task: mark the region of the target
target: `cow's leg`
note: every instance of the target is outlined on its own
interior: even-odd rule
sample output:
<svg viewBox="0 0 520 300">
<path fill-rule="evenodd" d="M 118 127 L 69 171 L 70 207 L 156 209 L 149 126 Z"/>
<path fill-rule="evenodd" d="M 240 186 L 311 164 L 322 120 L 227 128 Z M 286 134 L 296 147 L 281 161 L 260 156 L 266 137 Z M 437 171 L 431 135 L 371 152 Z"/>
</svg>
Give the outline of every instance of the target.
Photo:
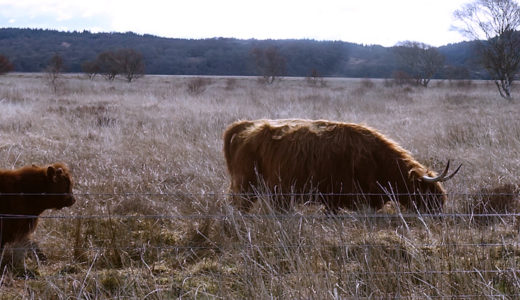
<svg viewBox="0 0 520 300">
<path fill-rule="evenodd" d="M 32 240 L 28 240 L 27 243 L 28 249 L 30 249 L 37 259 L 38 261 L 43 262 L 47 261 L 47 257 L 46 256 L 40 248 L 37 242 L 36 242 Z"/>
<path fill-rule="evenodd" d="M 17 276 L 28 278 L 34 278 L 36 275 L 36 270 L 25 264 L 25 258 L 27 254 L 28 250 L 34 250 L 39 248 L 36 243 L 28 239 L 24 239 L 11 244 L 10 243 L 8 254 L 3 257 L 7 256 L 6 264 L 9 264 L 13 272 Z M 35 252 L 40 251 L 39 249 Z"/>
<path fill-rule="evenodd" d="M 231 198 L 232 205 L 237 208 L 242 212 L 248 212 L 253 204 L 257 200 L 257 196 L 254 191 L 252 187 L 255 183 L 255 179 L 244 176 L 239 176 L 238 179 L 233 179 L 231 185 L 229 189 Z"/>
<path fill-rule="evenodd" d="M 5 250 L 5 246 L 4 248 L 2 244 L 0 247 L 0 265 L 2 268 L 5 264 L 5 256 L 4 254 Z"/>
<path fill-rule="evenodd" d="M 47 261 L 47 258 L 39 246 L 35 241 L 29 239 L 25 239 L 16 243 L 12 245 L 13 251 L 12 257 L 13 259 L 13 266 L 17 267 L 18 266 L 23 266 L 23 262 L 26 256 L 28 251 L 33 254 L 37 262 L 43 262 Z"/>
<path fill-rule="evenodd" d="M 26 240 L 22 240 L 24 241 L 20 241 L 10 244 L 11 251 L 10 252 L 11 264 L 14 270 L 23 270 L 24 268 L 24 261 L 26 254 L 27 251 Z"/>
</svg>

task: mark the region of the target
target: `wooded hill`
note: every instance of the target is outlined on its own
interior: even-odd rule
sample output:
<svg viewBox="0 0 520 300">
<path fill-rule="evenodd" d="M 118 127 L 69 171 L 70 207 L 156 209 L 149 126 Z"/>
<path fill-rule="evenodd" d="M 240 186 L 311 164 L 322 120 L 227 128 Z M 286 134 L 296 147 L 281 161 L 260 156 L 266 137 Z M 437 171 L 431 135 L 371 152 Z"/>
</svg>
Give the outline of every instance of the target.
<svg viewBox="0 0 520 300">
<path fill-rule="evenodd" d="M 362 45 L 339 41 L 291 40 L 244 40 L 229 38 L 187 39 L 164 38 L 151 35 L 141 35 L 130 32 L 118 33 L 63 32 L 55 30 L 0 28 L 0 55 L 6 56 L 14 66 L 16 72 L 38 72 L 44 69 L 53 55 L 58 54 L 63 58 L 65 72 L 81 72 L 81 64 L 86 61 L 93 60 L 103 51 L 130 48 L 143 54 L 146 74 L 213 75 L 258 75 L 257 67 L 251 54 L 254 48 L 275 47 L 286 60 L 286 76 L 309 76 L 314 68 L 321 76 L 386 78 L 391 77 L 393 72 L 399 69 L 392 47 L 384 47 L 377 45 Z M 445 66 L 433 77 L 440 78 L 457 78 L 465 77 L 476 78 L 486 78 L 487 74 L 478 65 L 475 60 L 472 41 L 438 47 L 438 51 L 445 56 Z"/>
</svg>

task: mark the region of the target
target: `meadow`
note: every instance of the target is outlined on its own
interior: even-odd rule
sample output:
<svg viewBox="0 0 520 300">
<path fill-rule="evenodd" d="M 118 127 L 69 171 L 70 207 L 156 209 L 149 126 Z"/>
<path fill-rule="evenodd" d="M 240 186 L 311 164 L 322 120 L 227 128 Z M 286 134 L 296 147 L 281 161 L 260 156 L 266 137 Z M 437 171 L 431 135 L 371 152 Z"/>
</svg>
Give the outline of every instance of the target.
<svg viewBox="0 0 520 300">
<path fill-rule="evenodd" d="M 121 80 L 107 81 L 100 77 L 90 80 L 79 74 L 62 75 L 55 93 L 44 74 L 11 73 L 0 77 L 0 167 L 7 169 L 33 164 L 44 164 L 60 161 L 68 164 L 74 176 L 76 204 L 61 211 L 45 211 L 33 236 L 49 259 L 42 263 L 29 253 L 22 271 L 4 267 L 0 274 L 0 299 L 169 299 L 173 298 L 276 299 L 368 299 L 518 298 L 520 294 L 520 258 L 518 189 L 520 174 L 520 99 L 509 101 L 500 98 L 493 83 L 482 81 L 433 81 L 428 88 L 394 85 L 385 80 L 331 78 L 317 84 L 302 78 L 286 78 L 267 85 L 252 77 L 145 76 L 129 84 Z M 449 199 L 443 216 L 390 213 L 382 215 L 371 210 L 343 211 L 337 215 L 327 215 L 321 206 L 298 204 L 285 213 L 270 209 L 268 198 L 247 214 L 237 212 L 227 201 L 228 176 L 222 151 L 222 134 L 227 125 L 237 120 L 260 118 L 293 118 L 324 119 L 365 124 L 377 129 L 412 153 L 416 160 L 439 172 L 449 158 L 454 165 L 463 164 L 461 171 L 445 184 Z"/>
</svg>

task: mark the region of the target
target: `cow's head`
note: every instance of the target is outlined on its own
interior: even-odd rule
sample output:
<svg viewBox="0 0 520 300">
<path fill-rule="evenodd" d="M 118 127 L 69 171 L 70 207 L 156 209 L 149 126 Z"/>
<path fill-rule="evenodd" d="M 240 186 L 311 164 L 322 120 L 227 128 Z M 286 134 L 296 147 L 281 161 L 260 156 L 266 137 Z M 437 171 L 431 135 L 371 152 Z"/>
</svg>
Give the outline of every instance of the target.
<svg viewBox="0 0 520 300">
<path fill-rule="evenodd" d="M 455 171 L 448 175 L 449 166 L 451 165 L 449 159 L 443 173 L 437 175 L 435 172 L 415 169 L 410 170 L 410 176 L 413 181 L 413 184 L 415 188 L 415 195 L 413 200 L 416 206 L 421 209 L 432 212 L 437 212 L 442 211 L 447 198 L 446 191 L 443 186 L 442 182 L 449 180 L 459 171 L 462 165 L 459 165 Z"/>
<path fill-rule="evenodd" d="M 47 167 L 46 173 L 48 189 L 47 189 L 49 196 L 46 201 L 47 208 L 51 208 L 60 209 L 64 207 L 69 207 L 75 203 L 75 199 L 72 191 L 73 185 L 73 181 L 66 165 L 60 163 L 56 163 Z"/>
</svg>

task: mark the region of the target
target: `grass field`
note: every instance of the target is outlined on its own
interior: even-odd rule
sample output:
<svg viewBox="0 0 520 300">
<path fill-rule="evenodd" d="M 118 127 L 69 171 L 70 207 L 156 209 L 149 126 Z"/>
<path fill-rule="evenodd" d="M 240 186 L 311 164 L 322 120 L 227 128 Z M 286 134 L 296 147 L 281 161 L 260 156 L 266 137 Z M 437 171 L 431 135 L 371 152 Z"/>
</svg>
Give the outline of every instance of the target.
<svg viewBox="0 0 520 300">
<path fill-rule="evenodd" d="M 300 78 L 286 78 L 271 85 L 260 84 L 256 78 L 147 76 L 129 84 L 122 81 L 89 80 L 81 75 L 64 75 L 55 94 L 42 74 L 11 74 L 0 76 L 0 167 L 9 168 L 62 161 L 70 165 L 75 181 L 76 205 L 59 211 L 46 211 L 33 237 L 48 257 L 48 262 L 38 263 L 31 254 L 25 259 L 25 270 L 3 269 L 0 275 L 0 299 L 108 299 L 235 298 L 322 299 L 367 298 L 373 299 L 516 298 L 520 297 L 520 262 L 519 223 L 514 216 L 482 217 L 474 214 L 518 212 L 517 193 L 520 164 L 520 100 L 502 100 L 492 83 L 436 81 L 428 88 L 389 85 L 385 80 L 325 79 L 325 86 L 315 86 Z M 222 152 L 222 131 L 234 120 L 260 118 L 296 118 L 325 119 L 366 124 L 377 129 L 409 150 L 418 161 L 439 172 L 448 160 L 463 166 L 459 174 L 445 184 L 450 196 L 445 213 L 465 215 L 442 217 L 422 217 L 403 215 L 373 215 L 374 211 L 344 212 L 337 216 L 327 216 L 320 207 L 299 205 L 283 216 L 261 204 L 249 215 L 239 214 L 226 203 L 226 193 L 229 181 Z"/>
</svg>

